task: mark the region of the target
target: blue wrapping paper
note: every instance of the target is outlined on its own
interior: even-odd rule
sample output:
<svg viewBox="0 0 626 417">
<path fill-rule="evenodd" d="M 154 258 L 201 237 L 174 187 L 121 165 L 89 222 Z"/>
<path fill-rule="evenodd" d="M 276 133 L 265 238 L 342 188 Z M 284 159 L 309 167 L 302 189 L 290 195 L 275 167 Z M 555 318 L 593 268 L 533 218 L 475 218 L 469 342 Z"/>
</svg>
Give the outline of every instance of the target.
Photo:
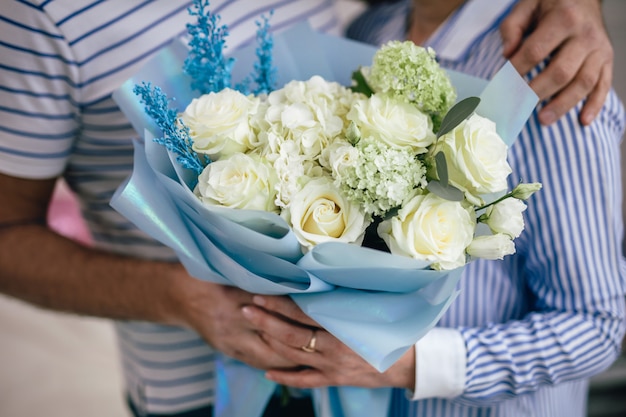
<svg viewBox="0 0 626 417">
<path fill-rule="evenodd" d="M 290 295 L 303 311 L 382 373 L 434 326 L 458 294 L 457 285 L 463 270 L 432 271 L 422 262 L 349 244 L 323 243 L 303 256 L 296 239 L 283 219 L 271 213 L 203 206 L 193 193 L 194 174 L 181 167 L 166 149 L 151 140 L 159 133 L 132 91 L 134 85 L 146 81 L 158 86 L 182 108 L 194 97 L 188 87 L 189 81 L 181 70 L 186 51 L 182 44 L 174 42 L 113 94 L 114 98 L 137 130 L 143 133 L 144 142 L 135 142 L 133 175 L 115 192 L 111 205 L 143 231 L 174 250 L 190 275 L 199 279 L 238 287 L 253 293 Z M 295 79 L 304 80 L 316 75 L 348 85 L 350 74 L 361 65 L 369 65 L 377 48 L 347 40 L 313 32 L 307 25 L 299 25 L 275 37 L 275 60 L 279 73 L 278 86 Z M 464 74 L 448 72 L 461 98 L 471 95 L 481 96 L 481 104 L 476 112 L 497 122 L 498 132 L 508 144 L 512 143 L 536 104 L 538 98 L 508 63 L 490 83 Z M 263 373 L 226 357 L 221 357 L 218 362 L 215 416 L 244 417 L 259 417 L 276 387 L 274 383 L 263 378 Z M 370 389 L 347 387 L 332 387 L 313 391 L 318 417 L 386 416 L 392 389 Z M 236 64 L 233 79 L 243 78 L 254 51 L 251 46 L 235 52 Z M 243 395 L 248 399 L 245 403 L 236 399 Z"/>
</svg>

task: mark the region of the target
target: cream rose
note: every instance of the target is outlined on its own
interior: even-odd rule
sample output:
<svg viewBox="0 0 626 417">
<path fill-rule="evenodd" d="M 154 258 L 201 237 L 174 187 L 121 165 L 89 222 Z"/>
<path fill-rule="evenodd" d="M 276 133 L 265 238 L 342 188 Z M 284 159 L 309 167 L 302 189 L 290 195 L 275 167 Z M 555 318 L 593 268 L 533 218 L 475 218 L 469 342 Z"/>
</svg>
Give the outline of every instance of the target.
<svg viewBox="0 0 626 417">
<path fill-rule="evenodd" d="M 356 204 L 349 202 L 335 186 L 330 178 L 322 177 L 309 180 L 294 197 L 290 206 L 286 211 L 286 215 L 299 242 L 305 247 L 309 249 L 318 244 L 329 241 L 335 241 L 361 244 L 368 222 L 364 214 Z"/>
<path fill-rule="evenodd" d="M 512 172 L 507 160 L 507 147 L 496 131 L 495 123 L 488 119 L 474 114 L 450 132 L 440 138 L 439 144 L 436 149 L 444 152 L 447 161 L 449 178 L 451 184 L 475 197 L 484 194 L 502 191 L 507 188 L 506 178 Z"/>
<path fill-rule="evenodd" d="M 259 99 L 252 96 L 247 96 L 231 89 L 225 89 L 217 93 L 206 94 L 192 100 L 180 117 L 189 129 L 193 144 L 193 149 L 197 152 L 209 155 L 211 159 L 215 160 L 249 150 L 256 141 L 255 133 L 250 123 L 250 119 L 257 111 L 259 107 Z"/>
<path fill-rule="evenodd" d="M 258 158 L 244 154 L 236 154 L 230 157 L 213 162 L 207 166 L 199 176 L 196 192 L 203 203 L 210 205 L 216 205 L 233 208 L 254 210 L 277 211 L 274 201 L 276 193 L 275 188 L 277 180 L 275 172 L 271 166 Z"/>
<path fill-rule="evenodd" d="M 514 254 L 515 252 L 515 247 L 514 243 L 510 237 L 504 234 L 497 234 L 493 235 L 489 235 L 476 237 L 467 248 L 467 252 L 471 257 L 493 260 L 503 259 L 504 256 Z"/>
<path fill-rule="evenodd" d="M 523 213 L 527 207 L 523 201 L 515 198 L 507 198 L 494 205 L 488 207 L 484 216 L 486 220 L 482 220 L 482 215 L 480 220 L 487 224 L 493 233 L 504 233 L 512 238 L 516 238 L 520 235 L 524 228 L 524 224 Z"/>
<path fill-rule="evenodd" d="M 435 136 L 433 132 L 431 119 L 423 113 L 414 105 L 390 98 L 384 95 L 374 95 L 366 99 L 356 100 L 346 118 L 355 123 L 363 137 L 370 136 L 382 141 L 392 147 L 410 147 L 417 153 L 426 153 L 427 147 L 434 142 Z"/>
<path fill-rule="evenodd" d="M 343 174 L 347 168 L 354 168 L 358 162 L 359 152 L 356 148 L 346 141 L 341 140 L 337 140 L 323 150 L 319 161 L 322 166 L 332 172 L 334 176 L 338 174 Z"/>
<path fill-rule="evenodd" d="M 416 195 L 403 205 L 396 216 L 382 222 L 378 228 L 378 234 L 387 244 L 390 249 L 391 253 L 432 262 L 433 269 L 453 269 L 466 264 L 465 250 L 472 241 L 476 224 L 473 210 L 467 208 L 460 202 L 445 200 L 434 194 L 429 193 Z"/>
</svg>

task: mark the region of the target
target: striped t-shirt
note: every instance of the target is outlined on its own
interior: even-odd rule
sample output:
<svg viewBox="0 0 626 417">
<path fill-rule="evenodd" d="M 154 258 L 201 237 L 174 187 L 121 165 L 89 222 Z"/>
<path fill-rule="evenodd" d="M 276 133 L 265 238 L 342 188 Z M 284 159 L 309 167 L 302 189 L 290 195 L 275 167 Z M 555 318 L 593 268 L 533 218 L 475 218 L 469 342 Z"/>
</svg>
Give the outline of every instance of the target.
<svg viewBox="0 0 626 417">
<path fill-rule="evenodd" d="M 407 401 L 404 392 L 396 391 L 393 416 L 430 417 L 527 417 L 584 417 L 586 413 L 587 379 L 608 367 L 619 354 L 625 321 L 624 303 L 626 274 L 621 248 L 623 227 L 621 217 L 620 144 L 625 122 L 624 108 L 612 90 L 598 118 L 587 128 L 578 123 L 579 105 L 550 127 L 541 126 L 535 111 L 510 150 L 509 159 L 513 172 L 509 179 L 509 187 L 513 188 L 519 180 L 542 183 L 544 188 L 532 197 L 524 214 L 525 230 L 515 242 L 517 253 L 500 261 L 475 260 L 466 267 L 460 285 L 460 293 L 434 331 L 417 344 L 417 397 L 420 390 L 428 392 L 420 401 Z M 434 48 L 443 67 L 487 79 L 491 78 L 504 63 L 499 26 L 514 0 L 467 0 L 426 42 Z M 405 37 L 410 0 L 402 0 L 375 7 L 358 18 L 348 29 L 349 37 L 375 44 Z M 446 345 L 433 345 L 437 331 L 460 333 L 463 356 Z M 444 370 L 453 366 L 463 370 L 459 391 L 450 399 Z M 516 100 L 513 95 L 503 92 L 503 100 Z"/>
<path fill-rule="evenodd" d="M 172 252 L 144 235 L 108 205 L 113 192 L 132 170 L 132 140 L 138 136 L 111 98 L 111 93 L 140 68 L 155 52 L 186 31 L 185 23 L 192 20 L 187 10 L 191 2 L 187 0 L 11 0 L 1 5 L 0 23 L 0 172 L 17 177 L 39 179 L 63 176 L 76 193 L 96 247 L 109 251 L 153 259 L 176 260 Z M 171 413 L 211 404 L 214 394 L 214 351 L 196 334 L 188 330 L 140 322 L 116 322 L 126 387 L 133 401 L 141 411 L 153 413 Z M 305 19 L 317 30 L 335 33 L 338 29 L 332 0 L 211 0 L 210 9 L 221 16 L 220 22 L 229 26 L 228 51 L 253 41 L 260 16 L 274 10 L 271 20 L 272 30 L 278 31 Z"/>
</svg>

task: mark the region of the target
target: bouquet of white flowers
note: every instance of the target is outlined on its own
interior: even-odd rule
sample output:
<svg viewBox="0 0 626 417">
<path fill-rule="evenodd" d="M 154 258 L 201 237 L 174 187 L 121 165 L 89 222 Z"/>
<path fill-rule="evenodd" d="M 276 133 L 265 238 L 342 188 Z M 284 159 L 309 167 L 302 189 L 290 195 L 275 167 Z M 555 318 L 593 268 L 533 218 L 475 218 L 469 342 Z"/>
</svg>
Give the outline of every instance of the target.
<svg viewBox="0 0 626 417">
<path fill-rule="evenodd" d="M 206 10 L 207 2 L 196 0 L 197 25 L 189 25 L 190 49 L 172 45 L 113 95 L 145 140 L 136 144 L 134 171 L 112 199 L 112 206 L 153 237 L 175 250 L 190 275 L 257 293 L 290 295 L 303 311 L 382 372 L 436 324 L 455 297 L 463 265 L 474 257 L 497 259 L 514 252 L 513 240 L 522 232 L 524 201 L 541 185 L 522 183 L 507 193 L 507 144 L 512 142 L 535 105 L 537 98 L 509 64 L 489 83 L 440 69 L 433 52 L 408 42 L 392 42 L 378 49 L 312 32 L 302 25 L 272 39 L 267 18 L 259 26 L 256 71 L 234 87 L 234 58 L 223 56 L 225 28 L 217 26 L 217 17 Z M 217 377 L 248 392 L 252 409 L 219 394 L 217 409 L 227 416 L 258 416 L 275 386 L 258 372 L 226 358 Z M 327 403 L 319 409 L 341 410 L 342 415 L 351 416 L 349 399 L 358 389 L 315 390 L 316 400 Z M 364 390 L 372 400 L 372 410 L 386 411 L 390 390 Z M 322 55 L 306 59 L 307 68 L 292 68 L 301 53 Z M 501 93 L 516 89 L 516 103 L 499 100 Z M 184 107 L 172 110 L 166 91 Z M 288 44 L 293 40 L 308 45 L 306 52 Z M 237 51 L 239 58 L 251 55 L 251 48 Z M 275 45 L 283 54 L 270 54 Z M 454 105 L 458 95 L 465 98 Z"/>
</svg>

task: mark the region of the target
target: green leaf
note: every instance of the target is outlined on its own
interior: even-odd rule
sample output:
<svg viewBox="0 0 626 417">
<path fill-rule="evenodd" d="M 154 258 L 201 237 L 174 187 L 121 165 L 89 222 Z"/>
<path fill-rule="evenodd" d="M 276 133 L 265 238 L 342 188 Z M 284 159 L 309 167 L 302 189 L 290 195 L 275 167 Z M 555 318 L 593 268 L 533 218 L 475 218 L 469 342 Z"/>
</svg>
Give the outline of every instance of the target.
<svg viewBox="0 0 626 417">
<path fill-rule="evenodd" d="M 369 97 L 374 93 L 368 84 L 360 68 L 352 73 L 352 79 L 356 84 L 349 88 L 354 92 L 363 94 Z"/>
<path fill-rule="evenodd" d="M 471 115 L 480 103 L 480 98 L 476 97 L 468 97 L 455 104 L 447 113 L 444 118 L 437 134 L 437 138 L 441 137 L 452 130 Z"/>
<path fill-rule="evenodd" d="M 448 186 L 448 172 L 447 163 L 444 152 L 438 152 L 435 156 L 436 171 L 440 183 L 444 186 Z"/>
<path fill-rule="evenodd" d="M 461 201 L 464 199 L 464 195 L 462 191 L 453 186 L 449 185 L 444 185 L 440 182 L 435 180 L 429 182 L 426 188 L 432 193 L 446 200 L 453 201 Z"/>
</svg>

